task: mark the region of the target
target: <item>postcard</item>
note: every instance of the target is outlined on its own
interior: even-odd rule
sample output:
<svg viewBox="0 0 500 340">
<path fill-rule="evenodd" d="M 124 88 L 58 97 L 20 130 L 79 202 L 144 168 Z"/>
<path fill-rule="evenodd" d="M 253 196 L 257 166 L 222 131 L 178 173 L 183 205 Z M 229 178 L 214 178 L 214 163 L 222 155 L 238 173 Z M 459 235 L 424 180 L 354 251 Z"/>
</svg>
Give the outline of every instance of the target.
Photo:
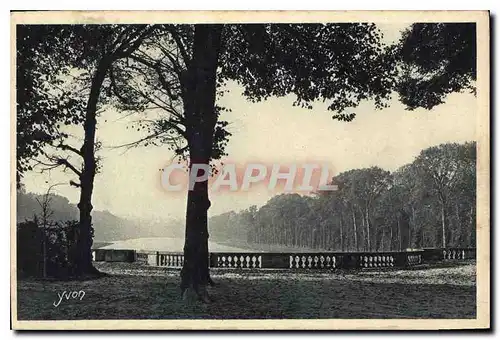
<svg viewBox="0 0 500 340">
<path fill-rule="evenodd" d="M 11 292 L 12 328 L 16 330 L 135 330 L 210 329 L 226 330 L 309 329 L 347 330 L 490 329 L 490 172 L 489 11 L 242 11 L 28 11 L 11 13 L 11 137 L 13 146 L 11 157 Z"/>
</svg>

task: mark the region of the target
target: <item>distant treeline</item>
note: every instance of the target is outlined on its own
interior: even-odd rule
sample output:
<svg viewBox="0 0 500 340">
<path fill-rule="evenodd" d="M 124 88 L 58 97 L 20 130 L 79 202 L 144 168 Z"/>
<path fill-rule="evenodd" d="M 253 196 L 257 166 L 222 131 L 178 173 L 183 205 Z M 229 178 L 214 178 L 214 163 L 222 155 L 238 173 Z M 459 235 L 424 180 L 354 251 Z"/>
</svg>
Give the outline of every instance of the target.
<svg viewBox="0 0 500 340">
<path fill-rule="evenodd" d="M 96 246 L 105 242 L 124 240 L 133 238 L 148 237 L 183 237 L 182 221 L 169 220 L 133 219 L 123 218 L 106 211 L 93 210 L 92 215 L 92 219 L 94 231 L 94 241 L 97 241 Z M 17 222 L 32 221 L 35 216 L 41 217 L 42 210 L 39 202 L 43 201 L 46 196 L 27 192 L 22 188 L 17 191 Z M 69 202 L 68 198 L 55 194 L 50 193 L 50 203 L 48 207 L 50 211 L 50 222 L 64 222 L 78 219 L 79 214 L 77 206 Z"/>
<path fill-rule="evenodd" d="M 302 247 L 340 251 L 380 251 L 430 247 L 475 247 L 476 237 L 476 142 L 456 143 L 443 144 L 423 150 L 415 160 L 392 173 L 377 167 L 351 170 L 340 174 L 332 179 L 332 183 L 338 185 L 338 191 L 322 192 L 309 196 L 286 194 L 275 196 L 259 209 L 255 206 L 239 212 L 229 212 L 209 218 L 209 229 L 211 238 L 216 241 L 231 241 L 238 244 L 270 244 L 294 247 Z"/>
</svg>

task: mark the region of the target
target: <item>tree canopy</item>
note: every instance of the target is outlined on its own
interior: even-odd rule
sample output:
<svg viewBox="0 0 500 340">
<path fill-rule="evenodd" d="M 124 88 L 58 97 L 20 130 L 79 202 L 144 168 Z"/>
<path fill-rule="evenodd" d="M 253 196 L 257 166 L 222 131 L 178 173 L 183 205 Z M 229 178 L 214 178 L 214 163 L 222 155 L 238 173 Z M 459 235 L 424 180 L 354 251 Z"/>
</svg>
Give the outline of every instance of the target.
<svg viewBox="0 0 500 340">
<path fill-rule="evenodd" d="M 404 32 L 401 39 L 395 48 L 397 58 L 402 64 L 401 76 L 396 88 L 399 93 L 401 101 L 411 110 L 421 107 L 429 109 L 443 103 L 448 94 L 465 90 L 475 93 L 474 83 L 476 79 L 476 23 L 416 23 Z"/>
</svg>

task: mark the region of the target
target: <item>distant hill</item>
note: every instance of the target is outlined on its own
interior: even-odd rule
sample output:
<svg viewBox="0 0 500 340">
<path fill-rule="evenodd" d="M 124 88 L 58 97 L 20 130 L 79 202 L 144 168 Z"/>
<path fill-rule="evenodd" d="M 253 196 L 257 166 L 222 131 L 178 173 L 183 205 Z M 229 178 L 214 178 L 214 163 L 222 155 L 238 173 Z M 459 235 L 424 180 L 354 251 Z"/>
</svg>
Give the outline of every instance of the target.
<svg viewBox="0 0 500 340">
<path fill-rule="evenodd" d="M 99 242 L 106 242 L 148 237 L 183 237 L 184 233 L 183 222 L 170 220 L 166 221 L 158 219 L 157 220 L 141 219 L 128 219 L 117 216 L 108 211 L 103 211 L 93 210 L 92 215 L 93 224 L 95 231 L 94 241 Z M 33 219 L 34 215 L 40 215 L 42 210 L 36 199 L 42 200 L 42 195 L 38 195 L 31 193 L 25 193 L 17 191 L 17 210 L 16 214 L 18 222 Z M 79 216 L 79 211 L 76 205 L 69 202 L 69 200 L 65 197 L 53 194 L 51 202 L 51 209 L 53 212 L 51 219 L 55 221 L 78 220 Z"/>
</svg>

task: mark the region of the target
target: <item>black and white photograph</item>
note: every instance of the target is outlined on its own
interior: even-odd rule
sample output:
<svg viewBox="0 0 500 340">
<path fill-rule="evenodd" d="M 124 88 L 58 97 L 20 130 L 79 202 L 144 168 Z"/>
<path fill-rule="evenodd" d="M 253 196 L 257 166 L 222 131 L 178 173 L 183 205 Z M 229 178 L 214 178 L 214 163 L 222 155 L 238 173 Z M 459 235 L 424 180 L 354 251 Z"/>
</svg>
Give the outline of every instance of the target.
<svg viewBox="0 0 500 340">
<path fill-rule="evenodd" d="M 490 327 L 490 170 L 489 15 L 488 11 L 328 12 L 104 11 L 84 12 L 11 12 L 11 141 L 11 304 L 12 329 L 114 329 L 349 329 L 486 329 Z"/>
</svg>

